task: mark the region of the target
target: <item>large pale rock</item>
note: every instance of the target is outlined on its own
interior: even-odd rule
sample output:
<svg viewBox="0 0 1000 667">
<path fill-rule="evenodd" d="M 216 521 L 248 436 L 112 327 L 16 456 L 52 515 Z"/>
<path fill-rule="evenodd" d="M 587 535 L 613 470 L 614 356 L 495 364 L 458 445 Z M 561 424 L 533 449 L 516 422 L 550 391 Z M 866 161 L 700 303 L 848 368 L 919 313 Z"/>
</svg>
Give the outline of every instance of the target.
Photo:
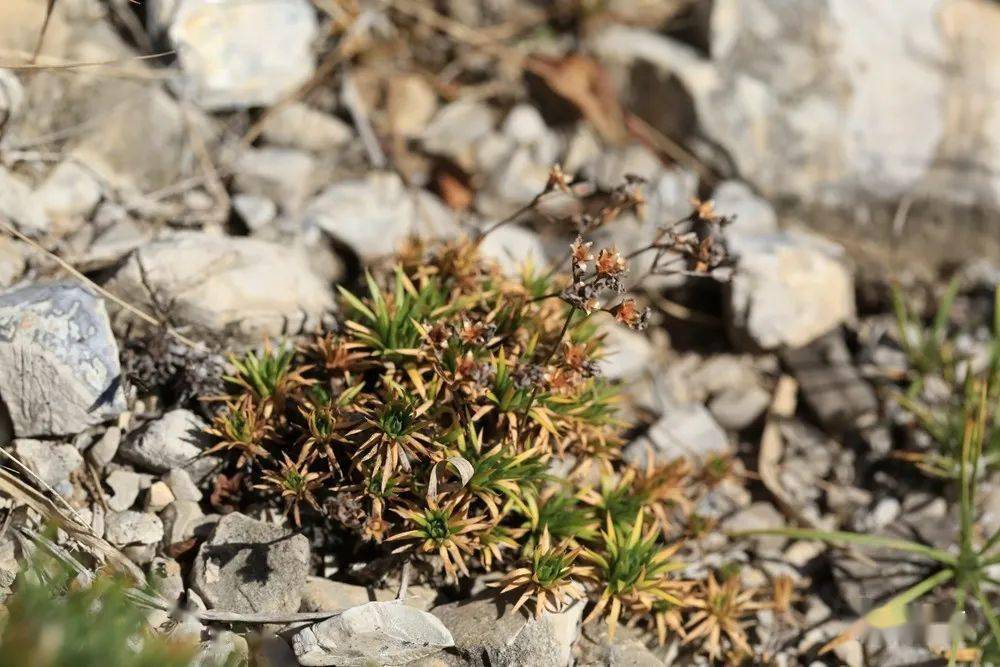
<svg viewBox="0 0 1000 667">
<path fill-rule="evenodd" d="M 85 97 L 95 125 L 72 144 L 71 155 L 75 160 L 91 169 L 104 181 L 127 192 L 150 192 L 172 185 L 196 169 L 197 162 L 190 148 L 192 134 L 196 133 L 199 141 L 211 144 L 213 133 L 208 120 L 194 110 L 186 110 L 160 88 L 148 85 L 138 86 L 133 82 L 115 83 L 108 90 L 104 86 L 71 92 L 75 96 Z"/>
<path fill-rule="evenodd" d="M 427 612 L 394 601 L 390 602 L 370 602 L 350 608 L 336 616 L 303 629 L 293 639 L 293 648 L 300 664 L 308 666 L 336 665 L 346 667 L 374 665 L 403 665 L 428 656 L 454 645 L 452 635 L 437 617 Z"/>
<path fill-rule="evenodd" d="M 728 289 L 728 306 L 734 328 L 740 333 L 747 335 L 759 348 L 801 347 L 838 326 L 855 318 L 853 277 L 843 261 L 841 248 L 835 244 L 804 233 L 780 232 L 772 234 L 734 234 L 730 236 L 730 249 L 738 256 L 737 266 Z"/>
<path fill-rule="evenodd" d="M 292 534 L 282 527 L 252 519 L 239 513 L 233 513 L 223 517 L 215 528 L 209 540 L 200 547 L 192 569 L 193 587 L 210 607 L 244 613 L 265 612 L 298 612 L 301 600 L 301 591 L 306 581 L 310 557 L 309 541 L 305 536 Z"/>
<path fill-rule="evenodd" d="M 678 77 L 693 97 L 700 126 L 732 156 L 738 170 L 769 196 L 790 195 L 811 202 L 850 205 L 857 196 L 890 201 L 915 190 L 964 202 L 997 204 L 1000 187 L 1000 106 L 992 93 L 1000 81 L 997 34 L 1000 29 L 1000 6 L 983 0 L 916 0 L 904 3 L 886 3 L 875 0 L 823 0 L 795 4 L 780 0 L 723 0 L 714 4 L 711 22 L 711 56 L 705 59 L 691 48 L 650 31 L 613 25 L 597 37 L 593 47 L 606 58 L 625 62 L 644 61 Z"/>
<path fill-rule="evenodd" d="M 259 342 L 262 337 L 283 335 L 315 327 L 333 306 L 332 290 L 308 268 L 308 260 L 301 251 L 274 243 L 248 238 L 217 237 L 202 233 L 190 232 L 147 244 L 137 249 L 111 281 L 112 291 L 134 304 L 152 309 L 150 288 L 162 303 L 172 303 L 171 315 L 175 320 L 232 336 L 244 342 Z M 121 312 L 119 317 L 129 319 L 129 313 Z"/>
<path fill-rule="evenodd" d="M 452 238 L 460 232 L 453 216 L 439 199 L 422 189 L 407 189 L 398 175 L 391 172 L 372 172 L 363 179 L 334 183 L 308 204 L 305 216 L 307 224 L 318 227 L 347 244 L 365 260 L 391 254 L 410 236 L 415 234 L 427 238 Z"/>
<path fill-rule="evenodd" d="M 117 345 L 111 331 L 103 301 L 79 286 L 54 284 L 27 287 L 0 294 L 0 396 L 8 409 L 15 434 L 20 436 L 74 434 L 116 416 L 125 409 Z"/>
<path fill-rule="evenodd" d="M 577 603 L 557 614 L 546 612 L 538 619 L 521 612 L 514 612 L 508 607 L 489 598 L 479 598 L 435 607 L 433 612 L 451 632 L 454 639 L 455 650 L 472 666 L 511 667 L 523 665 L 566 665 L 570 663 L 572 647 L 579 635 L 583 604 Z"/>
<path fill-rule="evenodd" d="M 253 2 L 230 0 L 209 3 L 202 0 L 180 0 L 167 32 L 176 49 L 183 76 L 175 82 L 177 91 L 203 107 L 212 110 L 270 105 L 282 99 L 308 79 L 313 74 L 314 58 L 311 48 L 318 31 L 315 12 L 308 0 L 260 0 Z"/>
</svg>

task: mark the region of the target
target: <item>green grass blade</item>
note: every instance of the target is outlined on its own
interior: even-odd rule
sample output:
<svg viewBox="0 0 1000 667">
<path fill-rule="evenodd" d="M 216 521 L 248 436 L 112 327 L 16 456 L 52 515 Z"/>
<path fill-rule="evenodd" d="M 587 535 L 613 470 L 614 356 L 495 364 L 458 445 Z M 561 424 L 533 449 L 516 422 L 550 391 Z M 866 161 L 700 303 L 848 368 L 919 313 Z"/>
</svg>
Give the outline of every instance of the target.
<svg viewBox="0 0 1000 667">
<path fill-rule="evenodd" d="M 957 557 L 945 551 L 907 540 L 868 535 L 844 531 L 828 531 L 809 529 L 786 528 L 784 529 L 765 529 L 730 532 L 730 536 L 734 537 L 768 535 L 786 537 L 796 539 L 809 539 L 822 541 L 830 543 L 841 542 L 856 544 L 873 548 L 884 548 L 921 555 L 946 565 L 957 565 Z"/>
<path fill-rule="evenodd" d="M 992 607 L 990 602 L 982 590 L 977 582 L 974 586 L 975 594 L 995 640 L 1000 645 L 1000 622 L 997 617 L 995 612 Z"/>
<path fill-rule="evenodd" d="M 935 316 L 932 327 L 932 342 L 938 345 L 942 344 L 945 338 L 952 308 L 960 285 L 957 276 L 949 283 Z"/>
<path fill-rule="evenodd" d="M 949 569 L 944 569 L 928 577 L 895 596 L 887 602 L 866 614 L 864 618 L 868 623 L 877 628 L 893 627 L 902 624 L 906 619 L 905 614 L 906 606 L 918 599 L 928 592 L 951 579 L 954 573 Z"/>
</svg>

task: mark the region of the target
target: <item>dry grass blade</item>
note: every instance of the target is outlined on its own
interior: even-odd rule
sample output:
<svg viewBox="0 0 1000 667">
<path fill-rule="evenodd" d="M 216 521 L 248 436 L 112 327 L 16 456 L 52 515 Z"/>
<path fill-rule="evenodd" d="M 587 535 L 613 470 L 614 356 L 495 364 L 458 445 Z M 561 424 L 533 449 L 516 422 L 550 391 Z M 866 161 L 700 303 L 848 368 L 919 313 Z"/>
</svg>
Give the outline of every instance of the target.
<svg viewBox="0 0 1000 667">
<path fill-rule="evenodd" d="M 176 53 L 172 50 L 157 53 L 137 56 L 129 58 L 110 59 L 99 61 L 93 61 L 71 62 L 55 64 L 39 64 L 34 62 L 36 56 L 32 56 L 32 61 L 28 63 L 6 63 L 0 64 L 0 68 L 18 71 L 45 70 L 65 70 L 113 65 L 119 65 L 134 61 L 149 60 L 164 57 Z"/>
<path fill-rule="evenodd" d="M 49 24 L 56 2 L 56 0 L 48 0 L 46 7 L 42 25 L 39 32 L 30 62 L 34 63 L 41 50 Z"/>
<path fill-rule="evenodd" d="M 46 255 L 74 277 L 106 298 L 153 326 L 164 329 L 178 341 L 194 350 L 203 349 L 200 344 L 184 336 L 165 323 L 108 291 L 91 280 L 69 263 L 54 253 L 45 248 L 35 241 L 23 234 L 4 220 L 0 219 L 0 228 L 7 232 L 36 250 Z"/>
<path fill-rule="evenodd" d="M 145 577 L 140 569 L 129 559 L 103 539 L 97 536 L 90 527 L 67 514 L 45 495 L 29 486 L 7 470 L 0 469 L 0 492 L 27 505 L 68 533 L 84 546 L 93 550 L 130 577 L 140 586 L 145 586 Z"/>
</svg>

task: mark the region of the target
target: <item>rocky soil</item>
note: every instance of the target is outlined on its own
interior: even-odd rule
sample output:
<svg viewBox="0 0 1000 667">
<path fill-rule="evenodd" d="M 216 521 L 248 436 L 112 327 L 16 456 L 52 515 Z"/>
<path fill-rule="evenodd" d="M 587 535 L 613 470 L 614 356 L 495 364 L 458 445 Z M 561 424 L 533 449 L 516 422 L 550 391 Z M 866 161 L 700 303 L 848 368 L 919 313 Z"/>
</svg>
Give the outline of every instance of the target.
<svg viewBox="0 0 1000 667">
<path fill-rule="evenodd" d="M 334 556 L 324 536 L 297 529 L 274 509 L 232 502 L 205 433 L 231 352 L 337 327 L 336 285 L 355 286 L 365 266 L 384 260 L 412 235 L 451 239 L 505 217 L 533 201 L 554 163 L 601 193 L 632 173 L 645 179 L 646 216 L 625 216 L 601 232 L 624 251 L 634 249 L 660 225 L 688 215 L 692 198 L 713 199 L 718 213 L 737 216 L 724 239 L 738 262 L 727 279 L 657 278 L 645 287 L 655 321 L 642 333 L 610 328 L 602 372 L 627 388 L 625 461 L 732 458 L 735 471 L 695 509 L 712 527 L 700 541 L 704 568 L 738 564 L 745 585 L 767 588 L 777 575 L 791 576 L 797 595 L 787 619 L 762 609 L 753 621 L 754 648 L 768 665 L 931 665 L 928 641 L 873 632 L 819 656 L 819 648 L 885 595 L 914 581 L 923 566 L 782 537 L 730 538 L 726 531 L 794 525 L 906 536 L 948 549 L 957 510 L 948 485 L 899 456 L 935 446 L 897 399 L 899 380 L 914 370 L 892 313 L 890 280 L 900 281 L 922 315 L 931 316 L 951 276 L 961 281 L 949 329 L 970 364 L 989 356 L 993 293 L 1000 279 L 1000 56 L 1000 4 L 984 0 L 782 2 L 777 0 L 530 2 L 525 0 L 328 2 L 324 1 L 58 0 L 39 45 L 46 2 L 5 0 L 0 5 L 0 443 L 9 473 L 51 494 L 155 580 L 162 595 L 186 609 L 210 613 L 178 623 L 154 611 L 152 626 L 201 641 L 207 657 L 222 643 L 262 665 L 589 665 L 702 664 L 679 648 L 623 627 L 612 641 L 600 621 L 582 626 L 583 606 L 534 619 L 497 606 L 479 579 L 458 590 Z M 561 260 L 573 233 L 535 211 L 488 237 L 482 249 L 509 270 Z M 45 517 L 8 492 L 0 497 L 0 584 L 11 581 Z M 983 533 L 1000 524 L 1000 476 L 981 483 Z M 260 642 L 232 632 L 224 613 L 247 615 Z M 288 625 L 295 613 L 346 610 L 342 615 Z"/>
</svg>

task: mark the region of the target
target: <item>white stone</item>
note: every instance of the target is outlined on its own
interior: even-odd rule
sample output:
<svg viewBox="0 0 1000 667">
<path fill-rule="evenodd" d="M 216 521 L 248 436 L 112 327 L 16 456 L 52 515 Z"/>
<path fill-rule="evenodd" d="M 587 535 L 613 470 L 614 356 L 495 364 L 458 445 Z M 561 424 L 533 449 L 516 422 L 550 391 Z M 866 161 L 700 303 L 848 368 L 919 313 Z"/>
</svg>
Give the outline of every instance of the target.
<svg viewBox="0 0 1000 667">
<path fill-rule="evenodd" d="M 677 404 L 670 402 L 665 404 L 662 416 L 649 428 L 648 432 L 625 447 L 622 458 L 636 467 L 643 467 L 647 459 L 647 451 L 652 451 L 656 463 L 661 464 L 684 458 L 696 462 L 702 462 L 710 456 L 728 453 L 732 448 L 725 432 L 714 419 L 709 411 L 701 403 Z"/>
<path fill-rule="evenodd" d="M 233 164 L 234 179 L 237 190 L 244 193 L 266 197 L 280 204 L 285 210 L 298 211 L 311 193 L 312 187 L 312 177 L 315 167 L 315 159 L 311 154 L 297 149 L 274 147 L 244 149 L 240 152 Z"/>
<path fill-rule="evenodd" d="M 803 346 L 840 325 L 855 320 L 855 308 L 853 278 L 843 261 L 840 247 L 808 234 L 797 232 L 780 232 L 775 234 L 753 235 L 732 234 L 730 238 L 730 248 L 737 257 L 737 264 L 728 292 L 728 305 L 733 325 L 761 348 L 770 350 L 785 346 L 794 348 Z"/>
<path fill-rule="evenodd" d="M 320 228 L 349 245 L 362 259 L 369 260 L 392 254 L 410 235 L 417 234 L 425 238 L 452 238 L 460 231 L 452 214 L 439 199 L 422 189 L 408 190 L 398 175 L 392 172 L 371 172 L 363 179 L 339 182 L 328 187 L 308 205 L 305 215 L 306 223 Z"/>
<path fill-rule="evenodd" d="M 160 541 L 164 533 L 162 523 L 158 517 L 152 514 L 134 511 L 125 511 L 123 512 L 110 512 L 106 519 L 105 538 L 114 545 L 121 546 L 136 544 L 145 545 L 150 545 Z"/>
<path fill-rule="evenodd" d="M 507 276 L 519 276 L 526 265 L 531 265 L 537 270 L 541 270 L 548 266 L 545 249 L 537 233 L 531 230 L 512 224 L 508 224 L 497 229 L 486 236 L 480 245 L 479 249 L 482 255 L 497 262 Z"/>
<path fill-rule="evenodd" d="M 253 2 L 234 0 L 207 2 L 200 0 L 180 0 L 167 34 L 178 52 L 178 60 L 184 76 L 174 83 L 180 94 L 211 110 L 267 106 L 279 101 L 310 78 L 314 69 L 312 43 L 318 32 L 315 10 L 307 0 L 257 0 Z"/>
<path fill-rule="evenodd" d="M 92 213 L 101 199 L 102 191 L 100 184 L 91 171 L 73 160 L 66 160 L 57 165 L 34 193 L 34 198 L 46 213 L 53 218 L 87 217 Z"/>
<path fill-rule="evenodd" d="M 263 337 L 275 337 L 317 327 L 325 314 L 333 308 L 332 289 L 310 270 L 308 260 L 302 251 L 295 248 L 250 238 L 217 237 L 194 231 L 140 246 L 108 285 L 113 292 L 135 305 L 151 309 L 149 288 L 172 303 L 171 315 L 175 320 L 229 335 L 247 343 L 259 343 Z M 117 317 L 133 320 L 128 313 L 120 311 Z"/>
<path fill-rule="evenodd" d="M 265 124 L 262 135 L 265 140 L 271 144 L 316 152 L 332 151 L 349 142 L 354 136 L 353 129 L 339 118 L 312 108 L 300 103 L 292 103 L 278 110 Z"/>
<path fill-rule="evenodd" d="M 182 467 L 189 472 L 201 469 L 206 463 L 212 465 L 210 460 L 199 457 L 210 442 L 210 437 L 205 433 L 206 423 L 189 410 L 177 409 L 166 413 L 160 418 L 149 423 L 144 429 L 129 437 L 120 448 L 123 457 L 135 464 L 153 472 L 166 472 L 173 468 Z"/>
<path fill-rule="evenodd" d="M 40 203 L 33 197 L 30 186 L 19 177 L 0 167 L 0 217 L 10 221 L 22 231 L 31 234 L 38 234 L 46 232 L 49 228 L 51 223 Z"/>
<path fill-rule="evenodd" d="M 181 468 L 172 468 L 164 477 L 164 481 L 178 500 L 201 501 L 202 494 L 188 472 Z"/>
<path fill-rule="evenodd" d="M 301 665 L 310 666 L 336 665 L 346 667 L 368 665 L 374 662 L 390 665 L 400 665 L 424 658 L 455 644 L 449 630 L 433 614 L 396 602 L 370 602 L 345 610 L 342 614 L 305 628 L 293 637 L 293 649 Z"/>
<path fill-rule="evenodd" d="M 648 30 L 614 25 L 601 32 L 591 44 L 599 55 L 614 62 L 643 60 L 677 76 L 693 98 L 700 126 L 733 157 L 737 171 L 770 196 L 794 196 L 811 203 L 852 205 L 859 197 L 892 202 L 911 192 L 971 203 L 996 204 L 1000 190 L 1000 106 L 991 93 L 1000 82 L 996 34 L 1000 27 L 1000 8 L 995 3 L 966 0 L 925 0 L 888 4 L 875 0 L 821 0 L 804 4 L 773 0 L 724 0 L 714 3 L 710 31 L 711 57 L 706 59 L 693 49 Z"/>
<path fill-rule="evenodd" d="M 83 463 L 83 458 L 74 446 L 67 444 L 56 444 L 34 440 L 22 439 L 14 441 L 16 455 L 22 463 L 47 485 L 63 496 L 68 497 L 73 494 L 73 487 L 69 479 L 71 474 L 78 470 Z"/>
<path fill-rule="evenodd" d="M 174 501 L 175 497 L 167 484 L 161 481 L 156 481 L 149 487 L 144 509 L 148 512 L 157 513 L 164 509 Z"/>
<path fill-rule="evenodd" d="M 0 288 L 11 286 L 25 271 L 27 264 L 22 247 L 20 242 L 3 236 L 0 240 Z"/>
<path fill-rule="evenodd" d="M 105 480 L 105 484 L 111 488 L 113 493 L 107 500 L 108 508 L 116 512 L 122 512 L 131 508 L 138 496 L 140 490 L 141 476 L 136 473 L 125 470 L 116 470 L 110 473 Z"/>
<path fill-rule="evenodd" d="M 467 171 L 473 171 L 476 166 L 474 160 L 476 144 L 491 133 L 496 122 L 495 113 L 491 106 L 483 102 L 459 100 L 451 103 L 439 109 L 422 134 L 423 145 L 427 152 L 447 157 Z"/>
</svg>

